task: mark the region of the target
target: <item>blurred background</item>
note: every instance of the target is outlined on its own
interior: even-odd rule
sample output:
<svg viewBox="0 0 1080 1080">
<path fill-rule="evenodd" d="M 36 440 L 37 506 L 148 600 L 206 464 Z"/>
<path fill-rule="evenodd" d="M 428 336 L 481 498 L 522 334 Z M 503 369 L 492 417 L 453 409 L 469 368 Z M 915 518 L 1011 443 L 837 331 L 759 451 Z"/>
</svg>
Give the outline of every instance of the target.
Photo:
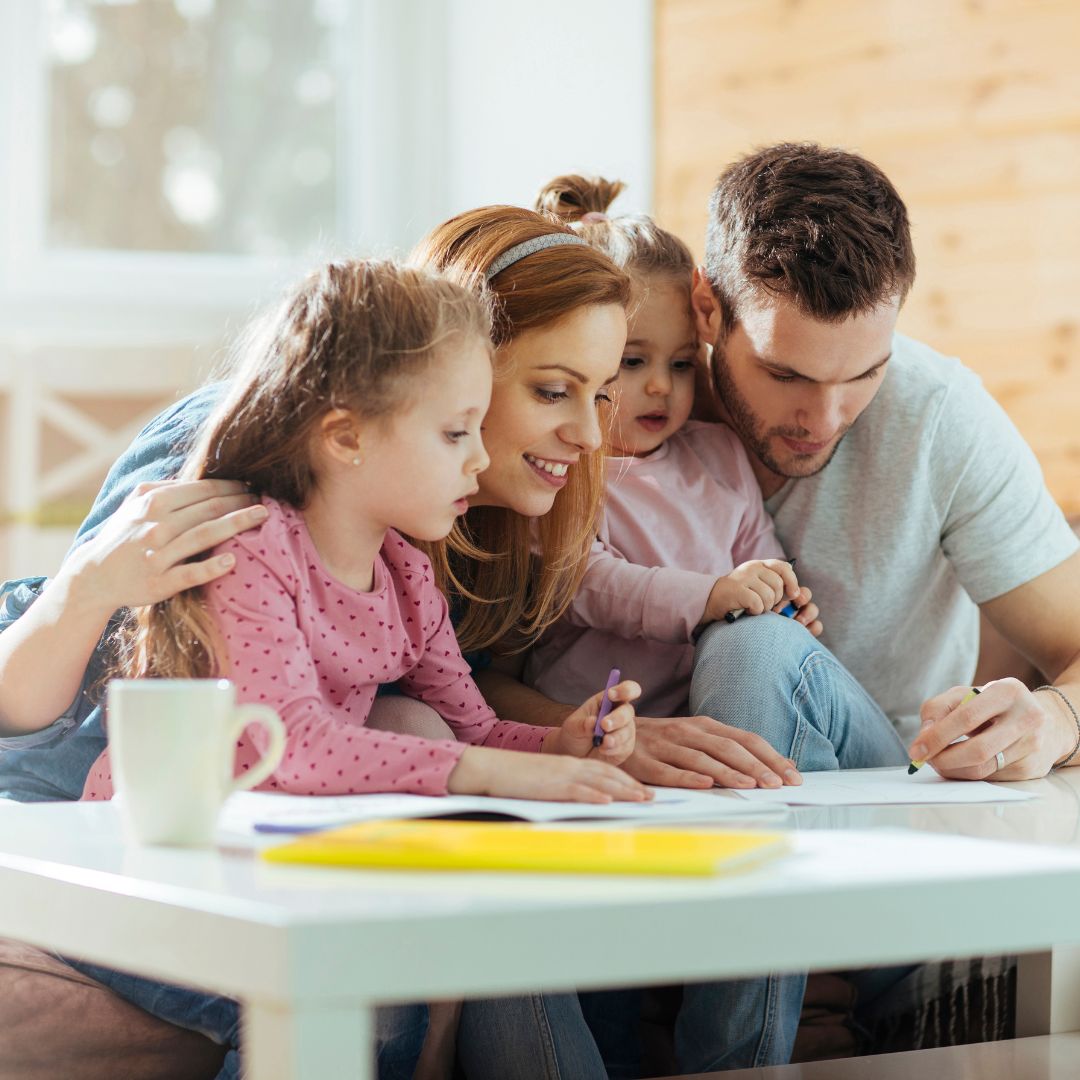
<svg viewBox="0 0 1080 1080">
<path fill-rule="evenodd" d="M 53 572 L 110 464 L 150 415 L 206 378 L 244 321 L 283 284 L 324 258 L 343 254 L 403 254 L 432 225 L 461 210 L 495 201 L 528 205 L 544 180 L 566 170 L 597 172 L 629 183 L 617 210 L 652 212 L 701 254 L 708 190 L 725 162 L 763 142 L 811 139 L 859 150 L 886 169 L 911 208 L 920 274 L 899 326 L 975 367 L 1033 445 L 1056 497 L 1070 514 L 1080 510 L 1080 6 L 1064 0 L 554 0 L 538 5 L 491 0 L 6 0 L 0 7 L 0 577 Z"/>
</svg>

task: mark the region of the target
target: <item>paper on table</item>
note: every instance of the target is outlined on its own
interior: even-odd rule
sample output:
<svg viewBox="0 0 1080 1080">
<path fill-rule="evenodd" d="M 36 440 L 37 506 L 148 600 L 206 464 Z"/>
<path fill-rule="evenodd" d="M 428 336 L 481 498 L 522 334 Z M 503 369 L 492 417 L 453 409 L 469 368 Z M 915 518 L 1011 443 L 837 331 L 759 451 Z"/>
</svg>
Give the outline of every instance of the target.
<svg viewBox="0 0 1080 1080">
<path fill-rule="evenodd" d="M 367 820 L 437 817 L 461 815 L 489 815 L 533 822 L 584 820 L 631 820 L 639 823 L 705 821 L 763 812 L 763 808 L 744 803 L 718 790 L 707 791 L 654 787 L 654 800 L 649 803 L 618 802 L 607 804 L 592 804 L 495 798 L 479 796 L 429 796 L 382 794 L 339 796 L 298 796 L 256 792 L 239 792 L 229 796 L 219 820 L 219 832 L 236 835 L 257 832 L 304 832 Z"/>
<path fill-rule="evenodd" d="M 948 781 L 928 768 L 909 776 L 906 767 L 884 769 L 850 770 L 803 773 L 803 785 L 773 789 L 739 789 L 734 793 L 748 802 L 799 805 L 924 804 L 1021 801 L 1033 798 L 1035 794 L 981 781 Z"/>
</svg>

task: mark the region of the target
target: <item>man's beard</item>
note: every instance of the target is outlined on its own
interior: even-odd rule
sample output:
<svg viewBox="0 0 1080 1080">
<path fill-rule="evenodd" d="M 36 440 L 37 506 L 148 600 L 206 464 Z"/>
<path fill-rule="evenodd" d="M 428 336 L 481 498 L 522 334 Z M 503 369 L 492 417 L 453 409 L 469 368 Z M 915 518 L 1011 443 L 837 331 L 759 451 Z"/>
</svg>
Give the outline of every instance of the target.
<svg viewBox="0 0 1080 1080">
<path fill-rule="evenodd" d="M 776 427 L 766 430 L 746 399 L 735 385 L 722 346 L 717 343 L 712 352 L 712 374 L 714 387 L 733 427 L 739 435 L 746 449 L 775 474 L 787 478 L 802 478 L 812 476 L 823 470 L 833 458 L 844 436 L 850 428 L 850 424 L 840 432 L 824 460 L 809 471 L 791 471 L 798 466 L 780 464 L 771 450 L 771 439 L 777 435 L 800 441 L 810 441 L 811 433 L 803 428 Z"/>
</svg>

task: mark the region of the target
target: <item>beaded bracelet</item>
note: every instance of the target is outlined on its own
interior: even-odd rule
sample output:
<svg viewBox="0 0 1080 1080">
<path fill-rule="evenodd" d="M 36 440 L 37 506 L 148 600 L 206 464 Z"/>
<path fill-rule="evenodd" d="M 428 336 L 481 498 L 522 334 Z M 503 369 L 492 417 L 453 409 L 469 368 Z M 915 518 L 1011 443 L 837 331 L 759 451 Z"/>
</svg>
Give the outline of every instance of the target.
<svg viewBox="0 0 1080 1080">
<path fill-rule="evenodd" d="M 1062 699 L 1072 716 L 1077 728 L 1077 741 L 1072 751 L 1061 761 L 1051 766 L 1051 771 L 1055 771 L 1069 764 L 1080 750 L 1080 717 L 1065 693 L 1055 686 L 1048 684 L 1036 687 L 1034 692 L 1045 691 L 1052 692 Z"/>
</svg>

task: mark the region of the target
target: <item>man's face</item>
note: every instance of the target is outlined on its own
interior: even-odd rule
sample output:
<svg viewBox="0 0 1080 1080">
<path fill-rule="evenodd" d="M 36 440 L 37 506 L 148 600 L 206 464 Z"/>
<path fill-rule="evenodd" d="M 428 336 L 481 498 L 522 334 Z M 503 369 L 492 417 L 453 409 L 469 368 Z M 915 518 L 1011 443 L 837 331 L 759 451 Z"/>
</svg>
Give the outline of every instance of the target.
<svg viewBox="0 0 1080 1080">
<path fill-rule="evenodd" d="M 750 454 L 779 478 L 800 478 L 816 474 L 830 461 L 844 435 L 873 398 L 883 382 L 900 302 L 884 304 L 869 314 L 853 316 L 839 323 L 825 323 L 801 314 L 792 302 L 770 298 L 744 305 L 737 323 L 722 340 L 720 308 L 705 277 L 699 273 L 695 279 L 694 304 L 700 333 L 715 346 L 712 361 L 713 382 L 722 405 Z"/>
</svg>

